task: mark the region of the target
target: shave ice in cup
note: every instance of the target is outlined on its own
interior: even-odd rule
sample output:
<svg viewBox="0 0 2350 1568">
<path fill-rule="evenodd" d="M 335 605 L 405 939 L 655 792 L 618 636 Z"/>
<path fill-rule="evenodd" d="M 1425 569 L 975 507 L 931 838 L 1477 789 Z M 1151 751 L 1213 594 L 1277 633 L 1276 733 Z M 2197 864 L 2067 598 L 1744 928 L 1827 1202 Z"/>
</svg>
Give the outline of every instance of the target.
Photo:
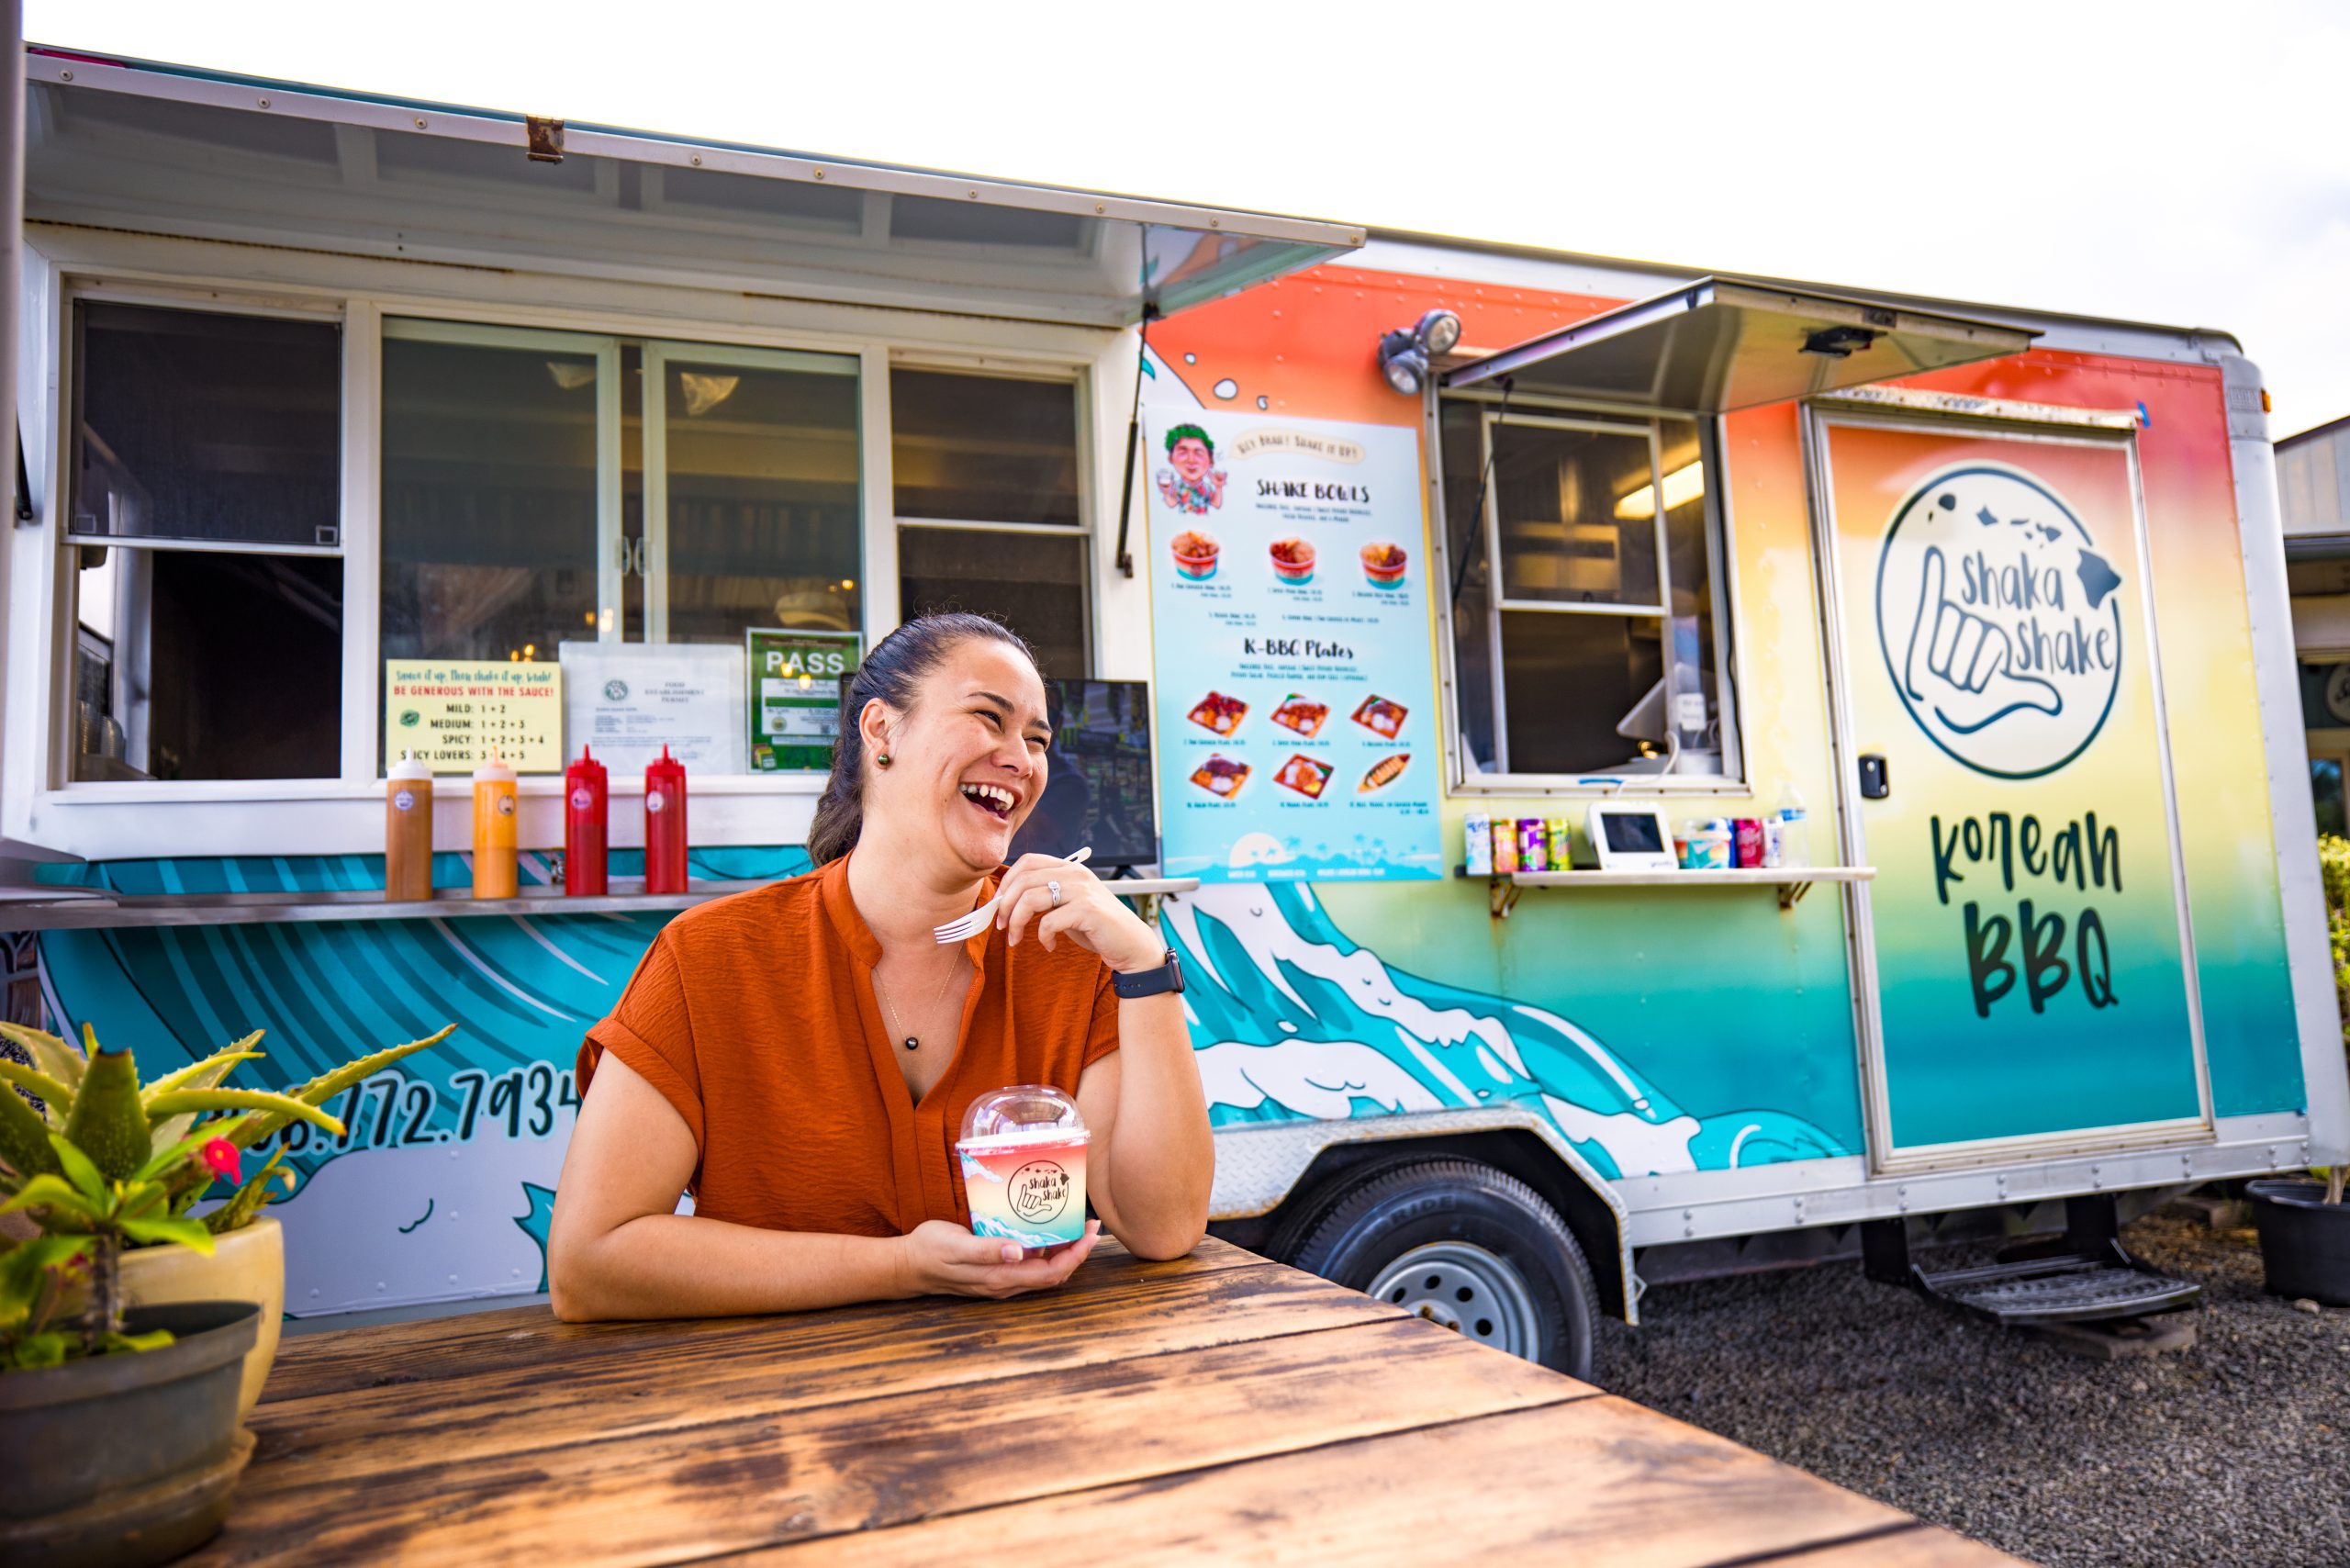
<svg viewBox="0 0 2350 1568">
<path fill-rule="evenodd" d="M 975 1099 L 966 1114 L 957 1150 L 974 1234 L 1015 1241 L 1028 1257 L 1045 1256 L 1080 1239 L 1084 1232 L 1087 1130 L 1073 1098 L 1050 1086 L 1023 1085 L 997 1090 Z"/>
</svg>

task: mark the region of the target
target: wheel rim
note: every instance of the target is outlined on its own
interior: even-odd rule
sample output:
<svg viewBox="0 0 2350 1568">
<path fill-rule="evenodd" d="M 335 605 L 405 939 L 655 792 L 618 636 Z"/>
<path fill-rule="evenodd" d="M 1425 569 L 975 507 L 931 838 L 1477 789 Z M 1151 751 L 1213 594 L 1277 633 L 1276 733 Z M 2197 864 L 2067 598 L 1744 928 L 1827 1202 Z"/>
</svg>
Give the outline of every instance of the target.
<svg viewBox="0 0 2350 1568">
<path fill-rule="evenodd" d="M 1368 1294 L 1460 1333 L 1465 1338 L 1528 1360 L 1536 1359 L 1540 1320 L 1524 1277 L 1512 1264 L 1495 1253 L 1465 1242 L 1447 1241 L 1417 1247 L 1391 1261 L 1368 1286 Z"/>
</svg>

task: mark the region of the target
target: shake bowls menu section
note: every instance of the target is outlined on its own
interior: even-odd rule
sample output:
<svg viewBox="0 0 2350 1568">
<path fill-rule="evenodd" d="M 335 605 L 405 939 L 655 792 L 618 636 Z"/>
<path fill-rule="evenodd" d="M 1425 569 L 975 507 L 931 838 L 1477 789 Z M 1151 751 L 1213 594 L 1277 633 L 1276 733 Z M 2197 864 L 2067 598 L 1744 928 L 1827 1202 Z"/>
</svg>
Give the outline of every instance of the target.
<svg viewBox="0 0 2350 1568">
<path fill-rule="evenodd" d="M 1072 1099 L 1050 1086 L 1015 1086 L 979 1096 L 968 1111 L 957 1149 L 974 1234 L 1016 1241 L 1032 1256 L 1043 1255 L 1080 1239 L 1084 1229 L 1087 1129 Z"/>
<path fill-rule="evenodd" d="M 1166 409 L 1150 414 L 1152 570 L 1160 788 L 1167 874 L 1218 881 L 1421 879 L 1441 876 L 1420 463 L 1416 432 L 1404 428 L 1296 420 L 1209 409 Z"/>
</svg>

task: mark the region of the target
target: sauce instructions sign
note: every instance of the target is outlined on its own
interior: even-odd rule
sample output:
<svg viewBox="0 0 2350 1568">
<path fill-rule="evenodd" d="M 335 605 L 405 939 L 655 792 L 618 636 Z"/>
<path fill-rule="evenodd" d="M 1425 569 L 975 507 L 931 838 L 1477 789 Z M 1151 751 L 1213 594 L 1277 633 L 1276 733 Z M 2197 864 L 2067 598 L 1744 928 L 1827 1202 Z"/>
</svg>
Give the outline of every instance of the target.
<svg viewBox="0 0 2350 1568">
<path fill-rule="evenodd" d="M 856 634 L 751 629 L 745 633 L 752 687 L 748 746 L 752 771 L 827 771 L 838 728 L 843 682 L 858 667 L 862 639 Z"/>
<path fill-rule="evenodd" d="M 386 753 L 387 765 L 410 750 L 435 773 L 467 773 L 497 750 L 518 773 L 562 772 L 563 690 L 561 666 L 548 661 L 459 661 L 427 659 L 386 660 Z"/>
<path fill-rule="evenodd" d="M 1416 431 L 1406 428 L 1279 420 L 1259 413 L 1158 409 L 1147 423 L 1158 768 L 1167 874 L 1214 881 L 1424 879 L 1442 875 L 1420 463 Z"/>
</svg>

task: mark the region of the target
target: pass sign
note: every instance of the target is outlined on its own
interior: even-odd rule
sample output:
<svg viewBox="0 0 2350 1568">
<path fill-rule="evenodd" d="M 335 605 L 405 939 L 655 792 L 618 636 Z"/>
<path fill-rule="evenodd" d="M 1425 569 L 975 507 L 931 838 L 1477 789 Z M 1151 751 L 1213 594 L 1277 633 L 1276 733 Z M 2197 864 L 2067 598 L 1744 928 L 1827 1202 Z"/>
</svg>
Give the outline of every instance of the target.
<svg viewBox="0 0 2350 1568">
<path fill-rule="evenodd" d="M 752 771 L 822 771 L 829 767 L 838 727 L 843 682 L 858 668 L 862 640 L 857 634 L 751 629 L 746 633 L 751 686 L 749 750 Z"/>
</svg>

